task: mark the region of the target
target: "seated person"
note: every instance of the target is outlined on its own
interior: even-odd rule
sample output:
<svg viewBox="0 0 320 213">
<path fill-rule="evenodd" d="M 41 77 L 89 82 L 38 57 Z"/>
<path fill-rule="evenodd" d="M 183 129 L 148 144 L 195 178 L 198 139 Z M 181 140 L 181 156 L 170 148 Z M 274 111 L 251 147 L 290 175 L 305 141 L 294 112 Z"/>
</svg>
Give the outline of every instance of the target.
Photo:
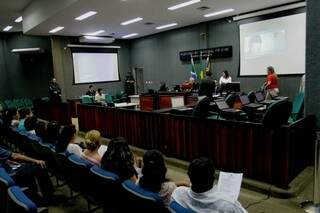
<svg viewBox="0 0 320 213">
<path fill-rule="evenodd" d="M 55 148 L 56 152 L 60 153 L 64 153 L 65 152 L 68 154 L 74 154 L 80 157 L 83 151 L 80 145 L 76 143 L 75 142 L 75 136 L 76 130 L 74 125 L 67 125 L 62 128 L 60 135 Z"/>
<path fill-rule="evenodd" d="M 187 81 L 181 84 L 180 86 L 180 90 L 184 92 L 188 92 L 192 91 L 195 83 L 195 79 L 192 77 L 190 77 L 189 81 Z"/>
<path fill-rule="evenodd" d="M 129 147 L 125 139 L 121 137 L 116 137 L 118 138 L 113 138 L 108 145 L 108 148 L 104 155 L 103 155 L 101 163 L 101 168 L 107 171 L 117 174 L 120 178 L 121 181 L 125 181 L 125 180 L 129 179 L 135 183 L 136 183 L 137 179 L 137 174 L 136 170 L 134 166 L 134 156 Z"/>
<path fill-rule="evenodd" d="M 165 82 L 160 82 L 160 85 L 159 92 L 166 92 L 168 89 Z"/>
<path fill-rule="evenodd" d="M 167 168 L 166 167 L 163 156 L 160 151 L 154 150 L 149 150 L 144 154 L 143 159 L 142 176 L 139 181 L 140 186 L 145 189 L 159 194 L 162 198 L 165 206 L 168 207 L 170 203 L 172 192 L 177 188 L 175 187 L 187 184 L 181 183 L 176 183 L 168 180 L 166 177 Z"/>
<path fill-rule="evenodd" d="M 46 131 L 46 123 L 41 121 L 38 121 L 35 128 L 35 132 L 38 137 L 42 139 L 45 137 Z"/>
<path fill-rule="evenodd" d="M 86 93 L 86 95 L 91 96 L 95 96 L 96 94 L 95 90 L 93 89 L 93 85 L 91 85 L 90 84 L 89 89 Z"/>
<path fill-rule="evenodd" d="M 87 132 L 85 136 L 85 143 L 86 149 L 82 152 L 81 157 L 89 161 L 94 164 L 100 165 L 101 160 L 101 156 L 100 156 L 98 151 L 100 147 L 100 141 L 101 135 L 99 131 L 95 130 L 90 130 L 92 131 Z"/>
<path fill-rule="evenodd" d="M 52 121 L 47 124 L 47 125 L 45 137 L 43 138 L 45 143 L 50 144 L 54 147 L 56 144 L 59 138 L 61 126 L 58 122 L 54 121 Z"/>
<path fill-rule="evenodd" d="M 26 118 L 25 122 L 24 123 L 25 128 L 27 132 L 32 134 L 36 135 L 36 132 L 35 131 L 38 120 L 36 116 L 34 116 Z"/>
<path fill-rule="evenodd" d="M 46 166 L 44 161 L 31 158 L 21 154 L 12 152 L 7 150 L 0 147 L 0 166 L 4 168 L 10 174 L 14 174 L 10 177 L 12 177 L 16 184 L 20 187 L 27 187 L 34 193 L 42 198 L 44 202 L 49 202 L 52 197 L 54 190 L 52 183 L 45 168 Z"/>
<path fill-rule="evenodd" d="M 187 187 L 179 187 L 173 192 L 172 196 L 172 200 L 175 201 L 184 207 L 193 210 L 194 212 L 209 213 L 229 212 L 238 213 L 248 213 L 241 205 L 238 201 L 234 201 L 226 195 L 218 191 L 216 186 L 214 186 L 214 175 L 215 171 L 214 166 L 212 161 L 207 158 L 203 158 L 194 159 L 189 166 L 188 171 L 188 175 L 190 179 L 191 183 L 191 188 Z"/>
<path fill-rule="evenodd" d="M 97 103 L 101 103 L 105 102 L 105 96 L 102 92 L 104 91 L 100 88 L 99 88 L 96 93 L 95 96 L 95 100 Z"/>
<path fill-rule="evenodd" d="M 21 131 L 22 130 L 26 131 L 24 124 L 26 118 L 31 117 L 33 115 L 31 110 L 29 108 L 25 108 L 20 110 L 19 111 L 19 123 L 18 127 Z"/>
<path fill-rule="evenodd" d="M 10 128 L 8 127 L 13 127 L 17 128 L 19 124 L 19 114 L 17 110 L 18 109 L 12 108 L 10 109 L 8 109 L 5 113 L 3 122 L 4 122 L 5 127 Z"/>
<path fill-rule="evenodd" d="M 206 75 L 205 79 L 202 80 L 199 87 L 199 91 L 198 92 L 199 96 L 204 96 L 204 95 L 208 97 L 212 97 L 213 92 L 214 94 L 215 88 L 215 81 L 211 78 L 212 74 L 209 70 L 208 72 L 205 73 Z"/>
<path fill-rule="evenodd" d="M 224 71 L 223 72 L 223 73 L 219 80 L 219 85 L 221 85 L 219 86 L 224 85 L 228 83 L 231 83 L 232 81 L 232 79 L 227 70 L 226 70 Z"/>
<path fill-rule="evenodd" d="M 192 115 L 192 116 L 197 117 L 202 117 L 204 118 L 209 116 L 209 112 L 211 107 L 210 106 L 210 105 L 212 98 L 208 97 L 203 98 L 201 101 L 199 101 L 193 110 Z"/>
</svg>

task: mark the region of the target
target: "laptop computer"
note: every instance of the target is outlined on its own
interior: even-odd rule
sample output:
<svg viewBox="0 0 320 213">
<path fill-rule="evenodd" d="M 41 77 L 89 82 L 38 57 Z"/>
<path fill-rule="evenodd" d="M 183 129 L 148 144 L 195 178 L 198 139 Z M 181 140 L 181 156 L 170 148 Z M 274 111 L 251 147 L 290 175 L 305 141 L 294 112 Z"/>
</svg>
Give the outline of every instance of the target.
<svg viewBox="0 0 320 213">
<path fill-rule="evenodd" d="M 263 105 L 255 103 L 250 103 L 250 101 L 247 95 L 243 95 L 239 96 L 242 106 L 242 107 L 253 108 L 259 108 L 263 106 Z"/>
<path fill-rule="evenodd" d="M 260 92 L 255 92 L 256 100 L 258 103 L 262 104 L 266 104 L 268 105 L 273 103 L 277 101 L 273 100 L 265 100 L 265 97 L 262 92 L 258 91 Z"/>
<path fill-rule="evenodd" d="M 215 101 L 216 104 L 219 110 L 223 112 L 232 113 L 237 113 L 241 112 L 241 110 L 232 108 L 229 107 L 227 103 L 223 100 L 218 100 L 220 101 Z"/>
</svg>

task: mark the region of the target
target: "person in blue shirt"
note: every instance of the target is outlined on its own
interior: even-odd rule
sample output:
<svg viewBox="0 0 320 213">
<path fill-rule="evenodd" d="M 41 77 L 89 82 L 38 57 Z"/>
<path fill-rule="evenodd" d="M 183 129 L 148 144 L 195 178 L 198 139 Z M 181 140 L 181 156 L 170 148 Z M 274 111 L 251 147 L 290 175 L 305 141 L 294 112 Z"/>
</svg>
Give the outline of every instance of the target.
<svg viewBox="0 0 320 213">
<path fill-rule="evenodd" d="M 42 198 L 42 202 L 46 204 L 51 200 L 54 190 L 52 183 L 50 179 L 46 170 L 46 165 L 44 161 L 31 158 L 27 156 L 17 153 L 15 153 L 0 147 L 0 167 L 3 167 L 10 174 L 15 174 L 12 177 L 17 185 L 21 187 L 27 187 L 33 192 Z"/>
<path fill-rule="evenodd" d="M 24 124 L 26 119 L 29 117 L 33 117 L 31 116 L 33 115 L 31 110 L 27 108 L 26 108 L 19 110 L 19 123 L 18 128 L 22 130 L 26 131 Z"/>
</svg>

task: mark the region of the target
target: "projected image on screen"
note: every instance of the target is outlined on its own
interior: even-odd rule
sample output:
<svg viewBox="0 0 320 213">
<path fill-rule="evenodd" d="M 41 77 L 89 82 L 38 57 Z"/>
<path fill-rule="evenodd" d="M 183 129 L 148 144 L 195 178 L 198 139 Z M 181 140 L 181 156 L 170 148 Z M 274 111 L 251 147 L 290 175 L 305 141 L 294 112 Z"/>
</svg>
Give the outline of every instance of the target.
<svg viewBox="0 0 320 213">
<path fill-rule="evenodd" d="M 241 25 L 240 26 L 240 76 L 266 75 L 266 67 L 271 66 L 275 67 L 277 74 L 301 74 L 305 72 L 305 59 L 306 17 L 305 13 L 293 15 L 284 17 L 257 22 Z"/>
<path fill-rule="evenodd" d="M 117 81 L 119 80 L 118 61 L 118 57 L 117 53 L 84 53 L 72 52 L 73 60 L 74 74 L 74 78 L 75 84 L 87 83 L 100 82 Z"/>
</svg>

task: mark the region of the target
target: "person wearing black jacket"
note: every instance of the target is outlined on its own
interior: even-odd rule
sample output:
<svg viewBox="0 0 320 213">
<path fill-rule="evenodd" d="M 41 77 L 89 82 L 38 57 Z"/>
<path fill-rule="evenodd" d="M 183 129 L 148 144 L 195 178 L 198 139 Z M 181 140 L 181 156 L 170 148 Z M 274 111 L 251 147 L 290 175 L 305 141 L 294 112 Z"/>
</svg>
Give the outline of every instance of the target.
<svg viewBox="0 0 320 213">
<path fill-rule="evenodd" d="M 212 95 L 215 90 L 215 83 L 213 79 L 211 78 L 212 74 L 210 71 L 208 72 L 206 72 L 206 78 L 202 80 L 199 87 L 200 87 L 198 93 L 199 96 L 203 96 L 212 97 Z"/>
</svg>

